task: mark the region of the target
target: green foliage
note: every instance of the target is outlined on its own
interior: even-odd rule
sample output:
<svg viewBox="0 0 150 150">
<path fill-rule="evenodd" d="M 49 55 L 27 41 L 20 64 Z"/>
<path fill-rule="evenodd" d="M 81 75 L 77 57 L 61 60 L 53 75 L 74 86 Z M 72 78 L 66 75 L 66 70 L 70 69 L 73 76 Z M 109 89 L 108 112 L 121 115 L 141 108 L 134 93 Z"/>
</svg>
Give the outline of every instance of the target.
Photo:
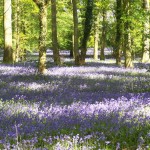
<svg viewBox="0 0 150 150">
<path fill-rule="evenodd" d="M 72 49 L 72 43 L 73 27 L 73 18 L 72 7 L 70 5 L 68 6 L 69 1 L 65 1 L 64 4 L 61 0 L 61 2 L 58 2 L 58 9 L 57 7 L 58 11 L 57 16 L 58 16 L 57 20 L 58 26 L 58 35 L 59 45 L 60 49 L 70 49 L 68 50 Z"/>
<path fill-rule="evenodd" d="M 19 43 L 20 49 L 25 49 L 29 51 L 32 51 L 33 49 L 37 49 L 38 44 L 39 30 L 39 25 L 38 27 L 39 22 L 38 15 L 38 11 L 39 11 L 36 5 L 30 0 L 20 0 L 19 3 L 19 8 L 20 10 L 18 16 L 19 14 Z M 13 16 L 15 20 L 15 13 L 16 9 L 14 4 L 13 7 Z M 13 38 L 14 44 L 16 40 L 15 38 L 17 33 L 16 34 L 14 30 Z M 14 23 L 15 21 L 14 19 L 13 26 L 14 28 Z"/>
<path fill-rule="evenodd" d="M 88 21 L 92 18 L 95 20 L 98 13 L 100 12 L 101 16 L 99 24 L 100 32 L 100 36 L 101 38 L 102 24 L 102 12 L 104 8 L 107 12 L 107 18 L 105 24 L 107 33 L 106 34 L 106 46 L 114 47 L 115 43 L 116 29 L 115 30 L 116 22 L 115 18 L 116 8 L 116 0 L 100 0 L 90 1 L 91 5 L 88 9 L 87 13 L 86 10 L 88 0 L 80 0 L 77 5 L 78 9 L 78 18 L 79 38 L 80 44 L 83 39 L 87 39 L 82 36 L 89 37 L 88 42 L 88 47 L 94 47 L 94 34 L 93 21 Z M 19 38 L 20 50 L 25 49 L 31 52 L 34 50 L 38 50 L 39 30 L 39 12 L 38 8 L 35 3 L 31 0 L 19 0 L 19 5 L 20 9 L 19 14 L 20 17 L 19 22 Z M 142 54 L 142 38 L 143 24 L 146 20 L 149 13 L 143 10 L 143 6 L 142 1 L 135 0 L 130 2 L 129 12 L 130 14 L 129 16 L 123 15 L 122 18 L 124 24 L 127 20 L 130 24 L 130 31 L 124 31 L 126 32 L 130 32 L 132 41 L 132 51 L 136 54 Z M 58 41 L 59 49 L 68 49 L 68 50 L 72 49 L 73 22 L 72 3 L 70 0 L 63 0 L 61 1 L 57 1 L 57 14 L 58 36 Z M 50 8 L 51 2 L 48 7 L 48 15 L 47 42 L 47 48 L 52 48 L 51 31 L 51 12 Z M 3 48 L 4 43 L 3 24 L 3 1 L 0 1 L 0 48 Z M 15 2 L 17 1 L 12 1 L 13 15 L 13 23 L 12 21 L 13 27 L 13 49 L 15 49 L 16 38 L 15 25 L 15 11 L 16 13 Z M 89 13 L 92 7 L 94 8 L 93 12 L 93 16 Z M 91 35 L 88 32 L 92 26 Z M 85 21 L 85 15 L 89 16 Z M 85 28 L 83 27 L 85 23 Z"/>
</svg>

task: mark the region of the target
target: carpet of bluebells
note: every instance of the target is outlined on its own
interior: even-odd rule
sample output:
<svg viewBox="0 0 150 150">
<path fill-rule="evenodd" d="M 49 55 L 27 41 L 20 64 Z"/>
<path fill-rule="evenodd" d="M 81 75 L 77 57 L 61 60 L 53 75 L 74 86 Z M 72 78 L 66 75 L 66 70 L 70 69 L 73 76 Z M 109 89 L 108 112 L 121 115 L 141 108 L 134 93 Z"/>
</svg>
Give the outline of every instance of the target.
<svg viewBox="0 0 150 150">
<path fill-rule="evenodd" d="M 121 149 L 128 150 L 150 150 L 150 74 L 145 67 L 141 67 L 143 64 L 135 64 L 135 69 L 126 69 L 123 67 L 119 67 L 114 64 L 114 61 L 107 60 L 104 62 L 97 61 L 97 62 L 87 60 L 87 65 L 78 67 L 72 65 L 69 61 L 65 64 L 61 66 L 55 66 L 50 62 L 48 62 L 48 69 L 46 74 L 44 75 L 37 74 L 37 66 L 36 62 L 32 62 L 20 63 L 12 65 L 5 65 L 0 62 L 0 149 L 10 150 L 95 150 L 117 150 Z"/>
</svg>

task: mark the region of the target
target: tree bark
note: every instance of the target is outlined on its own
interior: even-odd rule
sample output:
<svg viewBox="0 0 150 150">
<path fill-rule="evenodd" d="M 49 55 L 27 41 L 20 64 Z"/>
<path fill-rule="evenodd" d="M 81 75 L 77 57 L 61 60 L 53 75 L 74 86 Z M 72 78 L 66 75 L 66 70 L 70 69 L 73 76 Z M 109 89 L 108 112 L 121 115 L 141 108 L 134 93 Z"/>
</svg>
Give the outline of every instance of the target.
<svg viewBox="0 0 150 150">
<path fill-rule="evenodd" d="M 122 46 L 123 33 L 122 14 L 123 13 L 122 10 L 123 12 L 122 7 L 122 0 L 116 0 L 116 22 L 117 20 L 116 29 L 116 44 L 115 48 L 116 48 L 115 52 L 116 62 L 117 65 L 121 65 L 121 60 Z"/>
<path fill-rule="evenodd" d="M 85 64 L 85 60 L 87 48 L 87 42 L 90 35 L 91 28 L 92 26 L 93 12 L 93 0 L 88 0 L 87 3 L 87 5 L 85 15 L 84 31 L 84 33 L 81 45 L 81 53 L 80 60 L 80 64 L 83 65 Z"/>
<path fill-rule="evenodd" d="M 70 58 L 75 58 L 74 53 L 74 32 L 72 35 L 72 41 L 71 39 L 72 43 L 71 41 L 70 52 Z"/>
<path fill-rule="evenodd" d="M 46 43 L 47 27 L 47 8 L 48 0 L 47 1 L 43 0 L 42 1 L 40 0 L 32 0 L 35 2 L 39 9 L 39 13 L 40 27 L 39 43 L 39 58 L 38 67 L 38 71 L 40 74 L 44 74 L 46 71 Z"/>
<path fill-rule="evenodd" d="M 11 0 L 4 0 L 4 49 L 3 62 L 6 63 L 13 63 L 13 56 L 12 41 L 12 16 L 11 18 L 12 14 L 12 7 Z"/>
<path fill-rule="evenodd" d="M 73 8 L 73 15 L 74 29 L 74 36 L 73 41 L 74 39 L 73 45 L 73 49 L 75 57 L 75 65 L 79 65 L 80 63 L 79 59 L 79 55 L 78 40 L 78 21 L 77 6 L 77 1 L 76 0 L 72 0 Z"/>
<path fill-rule="evenodd" d="M 99 27 L 100 21 L 100 12 L 98 12 L 97 17 L 95 21 L 94 28 L 95 28 L 94 33 L 95 33 L 94 36 L 94 60 L 98 60 L 98 54 L 99 40 L 99 31 L 100 25 Z"/>
<path fill-rule="evenodd" d="M 143 53 L 142 60 L 143 63 L 149 62 L 150 58 L 149 54 L 150 46 L 150 42 L 149 44 L 150 41 L 148 36 L 149 36 L 150 33 L 149 24 L 150 26 L 149 21 L 149 17 L 148 12 L 149 14 L 149 7 L 150 9 L 149 4 L 149 0 L 143 0 L 143 8 L 146 16 L 146 20 L 143 24 L 143 30 L 144 28 L 143 33 L 143 40 L 142 38 L 143 42 L 142 49 Z"/>
<path fill-rule="evenodd" d="M 46 4 L 44 4 L 39 7 L 40 9 L 40 30 L 39 45 L 39 69 L 38 67 L 39 73 L 40 73 L 44 74 L 46 70 L 46 42 L 47 26 L 47 8 Z"/>
<path fill-rule="evenodd" d="M 56 0 L 51 0 L 51 10 L 52 24 L 52 43 L 53 51 L 54 61 L 56 65 L 60 65 L 60 59 L 58 46 L 57 33 L 57 27 L 56 16 L 57 12 L 56 7 Z"/>
<path fill-rule="evenodd" d="M 102 15 L 103 19 L 102 26 L 102 34 L 101 43 L 101 47 L 100 60 L 105 60 L 105 56 L 104 52 L 106 45 L 106 11 L 103 7 L 103 11 Z"/>
<path fill-rule="evenodd" d="M 20 23 L 19 25 L 20 17 L 20 13 L 19 0 L 16 0 L 15 3 L 15 44 L 14 57 L 14 61 L 17 62 L 19 61 L 19 57 L 20 45 L 20 38 L 19 34 L 20 30 L 19 32 L 20 25 L 19 27 Z"/>
<path fill-rule="evenodd" d="M 130 10 L 129 9 L 130 4 L 129 0 L 124 0 L 124 11 L 126 19 L 124 25 L 124 43 L 125 59 L 125 67 L 128 68 L 133 68 L 132 53 L 131 47 L 131 43 L 130 28 L 130 23 L 128 19 L 127 19 L 130 14 L 129 13 Z"/>
</svg>

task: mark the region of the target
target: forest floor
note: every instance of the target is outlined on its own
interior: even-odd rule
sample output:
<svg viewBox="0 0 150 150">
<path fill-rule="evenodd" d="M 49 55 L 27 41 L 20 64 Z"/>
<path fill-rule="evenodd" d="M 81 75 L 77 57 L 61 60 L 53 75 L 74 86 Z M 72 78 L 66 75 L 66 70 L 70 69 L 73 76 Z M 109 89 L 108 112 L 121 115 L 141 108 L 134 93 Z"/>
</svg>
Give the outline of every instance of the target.
<svg viewBox="0 0 150 150">
<path fill-rule="evenodd" d="M 139 150 L 150 149 L 150 73 L 146 71 L 150 64 L 143 64 L 135 62 L 135 69 L 126 69 L 122 66 L 115 66 L 115 59 L 106 59 L 106 61 L 94 61 L 90 56 L 86 60 L 86 65 L 78 67 L 73 65 L 73 60 L 69 59 L 67 51 L 63 51 L 63 60 L 64 62 L 62 66 L 53 66 L 50 50 L 49 52 L 47 68 L 48 70 L 45 75 L 41 75 L 37 74 L 37 54 L 28 57 L 28 61 L 23 63 L 19 63 L 12 65 L 7 65 L 0 62 L 0 149 L 33 149 L 37 150 L 40 148 L 44 150 L 96 150 L 100 149 L 119 150 L 119 148 L 123 150 Z"/>
</svg>

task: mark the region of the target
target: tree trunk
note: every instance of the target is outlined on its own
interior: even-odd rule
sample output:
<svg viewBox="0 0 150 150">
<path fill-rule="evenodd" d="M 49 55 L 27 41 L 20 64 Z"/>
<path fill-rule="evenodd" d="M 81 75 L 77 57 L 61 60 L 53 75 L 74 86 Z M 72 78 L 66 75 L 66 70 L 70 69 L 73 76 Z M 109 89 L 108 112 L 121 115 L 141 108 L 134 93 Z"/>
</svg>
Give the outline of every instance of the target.
<svg viewBox="0 0 150 150">
<path fill-rule="evenodd" d="M 39 64 L 38 69 L 39 73 L 44 74 L 46 70 L 46 42 L 47 26 L 47 5 L 45 4 L 41 4 L 43 5 L 39 5 L 40 13 L 40 29 L 39 44 Z"/>
<path fill-rule="evenodd" d="M 107 10 L 103 9 L 103 15 L 102 13 L 103 18 L 102 27 L 102 34 L 101 43 L 101 47 L 100 60 L 105 60 L 105 56 L 104 52 L 106 45 L 106 11 Z"/>
<path fill-rule="evenodd" d="M 116 59 L 116 63 L 117 65 L 121 65 L 121 60 L 122 46 L 123 31 L 122 16 L 122 0 L 116 0 L 116 22 L 117 20 L 116 29 L 116 39 L 115 43 L 116 41 L 116 47 L 115 45 L 116 49 L 115 54 Z"/>
<path fill-rule="evenodd" d="M 13 63 L 13 56 L 12 41 L 12 16 L 11 18 L 12 12 L 12 7 L 11 0 L 4 0 L 4 49 L 3 62 L 6 63 Z"/>
<path fill-rule="evenodd" d="M 20 28 L 19 24 L 20 18 L 20 13 L 19 0 L 16 0 L 15 3 L 15 44 L 14 57 L 14 61 L 17 62 L 19 61 L 19 57 L 20 43 L 19 28 Z"/>
<path fill-rule="evenodd" d="M 74 34 L 72 34 L 72 41 L 71 39 L 72 43 L 71 41 L 70 52 L 70 58 L 75 58 L 74 53 Z"/>
<path fill-rule="evenodd" d="M 144 27 L 143 34 L 143 44 L 142 48 L 143 52 L 142 61 L 144 63 L 149 62 L 150 58 L 149 54 L 150 46 L 150 42 L 149 44 L 150 41 L 148 36 L 150 32 L 149 27 L 149 14 L 148 16 L 149 8 L 150 8 L 149 5 L 149 0 L 143 0 L 143 8 L 147 17 L 146 18 L 145 22 L 143 24 L 143 29 Z"/>
<path fill-rule="evenodd" d="M 21 49 L 20 48 L 21 52 L 21 61 L 23 62 L 27 60 L 27 56 L 26 58 L 27 54 L 27 50 L 24 46 L 21 51 Z M 24 21 L 23 20 L 21 28 L 24 35 L 26 35 L 27 28 L 26 27 L 26 22 Z M 22 41 L 25 42 L 25 40 Z"/>
<path fill-rule="evenodd" d="M 44 74 L 46 71 L 46 43 L 47 27 L 47 5 L 49 1 L 50 0 L 45 1 L 37 0 L 32 0 L 35 2 L 39 9 L 39 13 L 40 27 L 39 43 L 39 57 L 38 72 L 42 74 Z"/>
<path fill-rule="evenodd" d="M 133 68 L 132 54 L 131 45 L 130 29 L 130 22 L 127 20 L 129 19 L 125 20 L 124 27 L 124 32 L 125 30 L 124 35 L 124 44 L 125 58 L 125 67 L 128 68 Z M 124 12 L 127 19 L 130 14 L 129 13 L 130 10 L 129 9 L 130 4 L 129 0 L 124 0 Z"/>
<path fill-rule="evenodd" d="M 76 0 L 72 0 L 73 8 L 73 15 L 74 29 L 74 36 L 73 41 L 74 39 L 73 45 L 73 49 L 75 57 L 75 65 L 79 65 L 80 63 L 79 59 L 79 55 L 78 40 L 78 21 L 77 8 L 77 4 Z"/>
<path fill-rule="evenodd" d="M 95 27 L 94 33 L 95 31 L 94 40 L 94 60 L 98 60 L 98 53 L 99 39 L 99 31 L 100 17 L 100 12 L 98 12 L 96 20 L 94 26 L 95 24 L 94 28 Z"/>
<path fill-rule="evenodd" d="M 52 25 L 52 42 L 53 52 L 54 62 L 56 65 L 60 65 L 60 59 L 58 46 L 57 33 L 57 27 L 56 16 L 57 12 L 56 7 L 56 0 L 51 0 L 51 11 Z"/>
<path fill-rule="evenodd" d="M 81 53 L 80 64 L 83 65 L 85 64 L 85 60 L 87 48 L 87 42 L 90 35 L 91 28 L 92 26 L 93 12 L 93 0 L 88 0 L 87 3 L 87 5 L 85 15 L 84 31 L 84 33 L 81 45 Z"/>
</svg>

